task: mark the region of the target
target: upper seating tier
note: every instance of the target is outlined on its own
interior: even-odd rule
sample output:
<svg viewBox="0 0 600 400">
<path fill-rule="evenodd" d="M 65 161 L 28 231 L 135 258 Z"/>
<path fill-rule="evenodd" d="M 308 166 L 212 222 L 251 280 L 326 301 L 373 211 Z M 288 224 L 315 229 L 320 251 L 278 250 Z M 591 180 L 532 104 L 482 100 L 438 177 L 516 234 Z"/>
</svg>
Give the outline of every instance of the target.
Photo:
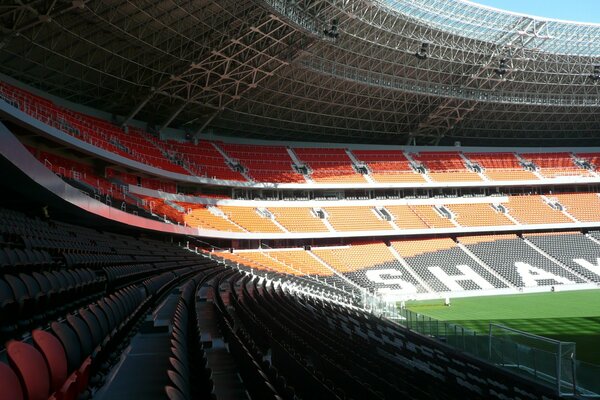
<svg viewBox="0 0 600 400">
<path fill-rule="evenodd" d="M 467 182 L 538 180 L 542 179 L 574 176 L 590 178 L 598 176 L 574 163 L 578 158 L 589 162 L 593 167 L 600 163 L 599 153 L 581 153 L 576 155 L 566 152 L 521 153 L 499 152 L 424 151 L 410 154 L 400 149 L 353 149 L 312 147 L 287 149 L 285 145 L 240 144 L 217 141 L 197 140 L 193 143 L 159 139 L 157 132 L 149 133 L 135 126 L 123 127 L 113 122 L 76 111 L 5 82 L 0 82 L 0 97 L 29 115 L 72 136 L 113 153 L 166 171 L 214 179 L 246 183 L 253 182 L 278 184 L 283 183 L 300 183 L 334 184 L 341 183 L 359 185 L 370 183 L 380 183 Z M 305 177 L 294 168 L 294 157 L 309 168 Z M 170 190 L 162 183 L 153 182 L 153 187 Z"/>
</svg>

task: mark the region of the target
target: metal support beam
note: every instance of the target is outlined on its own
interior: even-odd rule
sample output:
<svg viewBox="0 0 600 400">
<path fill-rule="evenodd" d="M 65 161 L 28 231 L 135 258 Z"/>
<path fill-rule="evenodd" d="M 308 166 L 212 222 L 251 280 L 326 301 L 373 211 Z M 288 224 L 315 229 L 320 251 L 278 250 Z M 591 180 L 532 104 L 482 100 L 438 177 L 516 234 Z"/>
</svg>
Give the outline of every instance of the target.
<svg viewBox="0 0 600 400">
<path fill-rule="evenodd" d="M 127 125 L 145 106 L 152 98 L 154 95 L 154 90 L 152 90 L 150 94 L 148 94 L 144 100 L 134 109 L 127 116 L 121 124 L 121 128 Z"/>
<path fill-rule="evenodd" d="M 188 104 L 188 102 L 184 102 L 176 111 L 172 113 L 168 119 L 164 122 L 160 129 L 160 131 L 161 131 L 168 127 L 173 121 L 185 108 Z"/>
<path fill-rule="evenodd" d="M 194 136 L 200 135 L 213 120 L 219 115 L 222 110 L 216 110 L 216 111 L 212 113 L 206 121 L 198 128 L 194 134 Z"/>
</svg>

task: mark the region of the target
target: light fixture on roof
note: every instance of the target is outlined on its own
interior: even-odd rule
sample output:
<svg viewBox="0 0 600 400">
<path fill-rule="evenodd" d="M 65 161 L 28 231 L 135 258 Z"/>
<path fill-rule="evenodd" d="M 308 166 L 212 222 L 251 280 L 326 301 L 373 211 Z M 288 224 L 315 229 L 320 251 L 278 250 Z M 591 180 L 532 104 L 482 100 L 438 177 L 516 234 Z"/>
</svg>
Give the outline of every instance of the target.
<svg viewBox="0 0 600 400">
<path fill-rule="evenodd" d="M 323 33 L 326 36 L 333 39 L 337 39 L 339 37 L 338 26 L 338 21 L 337 19 L 333 19 L 331 23 L 331 28 L 329 29 L 324 29 Z"/>
<path fill-rule="evenodd" d="M 427 59 L 428 55 L 428 52 L 429 44 L 425 42 L 421 44 L 421 46 L 418 51 L 414 54 L 416 58 L 420 59 L 418 60 L 423 60 Z"/>
<path fill-rule="evenodd" d="M 499 63 L 499 64 L 498 68 L 494 69 L 495 74 L 499 76 L 499 77 L 503 77 L 508 71 L 509 66 L 508 63 L 509 62 L 508 58 L 502 58 Z"/>
<path fill-rule="evenodd" d="M 600 65 L 595 65 L 593 68 L 593 73 L 588 76 L 589 78 L 590 79 L 595 82 L 600 80 Z"/>
</svg>

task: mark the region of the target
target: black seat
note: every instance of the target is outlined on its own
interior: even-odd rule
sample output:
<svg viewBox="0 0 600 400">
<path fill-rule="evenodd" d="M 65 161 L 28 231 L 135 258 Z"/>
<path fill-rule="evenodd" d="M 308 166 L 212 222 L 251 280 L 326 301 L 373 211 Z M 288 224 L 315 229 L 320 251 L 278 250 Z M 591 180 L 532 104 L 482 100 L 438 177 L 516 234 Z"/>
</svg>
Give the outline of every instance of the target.
<svg viewBox="0 0 600 400">
<path fill-rule="evenodd" d="M 67 359 L 68 368 L 69 374 L 80 367 L 83 357 L 82 357 L 80 340 L 75 332 L 65 323 L 53 322 L 51 325 L 51 329 L 54 335 L 57 336 L 64 348 Z"/>
<path fill-rule="evenodd" d="M 95 347 L 103 343 L 104 335 L 103 330 L 96 316 L 88 309 L 80 309 L 78 313 L 80 318 L 85 322 L 89 329 L 92 337 L 92 342 Z"/>
<path fill-rule="evenodd" d="M 0 320 L 3 322 L 0 325 L 0 330 L 3 334 L 8 335 L 12 334 L 16 329 L 15 323 L 18 319 L 19 304 L 15 300 L 13 292 L 10 286 L 6 281 L 0 278 Z"/>
<path fill-rule="evenodd" d="M 109 336 L 112 330 L 110 323 L 104 311 L 96 304 L 89 305 L 89 310 L 96 318 L 100 326 L 103 336 L 105 337 Z"/>
<path fill-rule="evenodd" d="M 19 305 L 20 310 L 20 314 L 19 319 L 21 324 L 25 324 L 28 322 L 26 320 L 32 315 L 35 309 L 35 299 L 31 298 L 27 289 L 25 285 L 18 277 L 11 275 L 5 275 L 4 278 L 10 287 L 13 293 L 14 298 Z"/>
<path fill-rule="evenodd" d="M 81 347 L 81 353 L 83 358 L 93 354 L 95 347 L 90 329 L 84 321 L 80 317 L 73 315 L 68 315 L 66 319 L 70 327 L 74 330 L 78 337 Z"/>
<path fill-rule="evenodd" d="M 107 304 L 106 299 L 101 299 L 103 300 L 98 301 L 98 306 L 101 311 L 105 314 L 108 324 L 109 331 L 111 332 L 118 327 L 117 321 L 115 317 L 115 315 L 111 307 Z"/>
<path fill-rule="evenodd" d="M 9 269 L 12 265 L 11 261 L 6 253 L 4 248 L 0 248 L 0 270 L 4 270 Z"/>
<path fill-rule="evenodd" d="M 38 281 L 28 274 L 22 273 L 18 276 L 25 285 L 28 291 L 30 297 L 35 299 L 36 303 L 36 308 L 38 312 L 45 310 L 48 306 L 50 296 L 48 292 L 43 291 Z"/>
<path fill-rule="evenodd" d="M 6 248 L 5 250 L 5 254 L 12 268 L 22 267 L 24 265 L 23 264 L 19 259 L 14 249 Z"/>
<path fill-rule="evenodd" d="M 118 320 L 121 321 L 125 320 L 128 316 L 129 315 L 129 311 L 124 301 L 124 296 L 123 292 L 118 292 L 118 293 L 110 296 L 108 300 L 108 301 L 112 301 L 117 310 Z"/>
</svg>

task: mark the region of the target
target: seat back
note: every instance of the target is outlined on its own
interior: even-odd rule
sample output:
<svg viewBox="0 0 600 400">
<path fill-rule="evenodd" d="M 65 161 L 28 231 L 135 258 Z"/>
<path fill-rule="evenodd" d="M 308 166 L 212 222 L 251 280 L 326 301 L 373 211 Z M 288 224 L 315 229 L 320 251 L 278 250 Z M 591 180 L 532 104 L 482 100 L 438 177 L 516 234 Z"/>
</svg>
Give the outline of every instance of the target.
<svg viewBox="0 0 600 400">
<path fill-rule="evenodd" d="M 171 386 L 166 386 L 165 389 L 166 394 L 168 400 L 186 400 L 186 399 L 181 392 L 177 389 Z"/>
<path fill-rule="evenodd" d="M 79 339 L 76 333 L 65 323 L 53 322 L 51 325 L 51 330 L 59 339 L 64 349 L 66 355 L 68 372 L 69 373 L 79 368 L 83 358 L 81 352 L 81 347 Z"/>
<path fill-rule="evenodd" d="M 34 345 L 42 354 L 46 362 L 50 377 L 50 387 L 53 392 L 59 389 L 65 381 L 67 377 L 67 361 L 64 349 L 60 341 L 53 335 L 45 331 L 39 330 L 34 330 L 32 333 L 32 337 Z"/>
<path fill-rule="evenodd" d="M 93 344 L 94 347 L 102 343 L 103 339 L 104 339 L 103 332 L 102 328 L 96 316 L 88 309 L 80 309 L 78 312 L 80 317 L 86 324 L 91 332 Z"/>
<path fill-rule="evenodd" d="M 81 352 L 84 358 L 91 355 L 94 350 L 94 345 L 92 335 L 88 326 L 80 317 L 72 315 L 67 315 L 67 321 L 70 326 L 75 332 L 78 336 L 81 347 Z"/>
<path fill-rule="evenodd" d="M 0 386 L 3 398 L 14 400 L 24 400 L 23 393 L 18 377 L 15 373 L 7 364 L 0 362 Z"/>
<path fill-rule="evenodd" d="M 18 341 L 13 340 L 7 343 L 6 347 L 8 359 L 10 364 L 19 377 L 22 384 L 25 395 L 28 400 L 47 400 L 50 390 L 50 379 L 47 366 L 42 354 L 31 345 Z"/>
</svg>

